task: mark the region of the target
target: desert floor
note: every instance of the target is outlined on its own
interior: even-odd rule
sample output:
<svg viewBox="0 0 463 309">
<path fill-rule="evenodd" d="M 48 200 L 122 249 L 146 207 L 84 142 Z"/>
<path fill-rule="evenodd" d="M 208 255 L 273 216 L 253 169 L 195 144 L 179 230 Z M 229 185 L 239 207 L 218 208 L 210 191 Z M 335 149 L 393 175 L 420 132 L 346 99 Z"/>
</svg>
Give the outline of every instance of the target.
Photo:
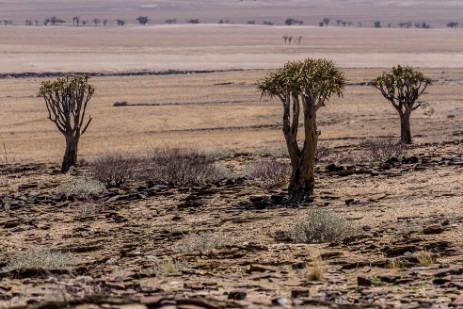
<svg viewBox="0 0 463 309">
<path fill-rule="evenodd" d="M 298 27 L 202 24 L 113 28 L 37 27 L 0 27 L 0 188 L 0 308 L 159 308 L 167 306 L 183 308 L 255 308 L 271 306 L 337 308 L 441 308 L 463 306 L 462 235 L 462 158 L 463 31 L 459 29 L 395 29 Z M 313 200 L 299 207 L 287 207 L 285 184 L 271 188 L 248 172 L 252 166 L 275 159 L 287 163 L 281 127 L 281 103 L 261 96 L 254 83 L 286 61 L 310 57 L 325 57 L 335 60 L 344 71 L 349 82 L 343 98 L 333 98 L 319 113 L 320 140 L 326 152 L 317 163 L 317 183 Z M 120 188 L 105 188 L 93 193 L 92 162 L 105 154 L 116 153 L 143 155 L 162 147 L 193 148 L 214 153 L 216 163 L 230 172 L 225 178 L 193 186 L 168 186 L 142 181 L 129 182 Z M 43 100 L 36 95 L 41 82 L 61 72 L 105 73 L 90 80 L 97 89 L 88 109 L 94 121 L 80 143 L 81 164 L 65 176 L 58 172 L 65 140 L 47 119 Z M 399 120 L 391 105 L 367 82 L 397 63 L 416 66 L 435 80 L 422 97 L 422 107 L 412 114 L 412 128 L 415 140 L 398 161 L 375 160 L 364 141 L 383 136 L 398 137 Z M 362 231 L 358 235 L 323 244 L 300 244 L 284 236 L 296 221 L 313 209 L 323 209 L 349 219 Z M 41 259 L 52 257 L 51 265 L 35 267 L 34 262 L 10 271 L 8 267 L 22 258 L 21 251 Z M 284 45 L 282 35 L 303 36 L 301 44 Z M 210 71 L 201 73 L 153 75 L 164 70 Z M 57 262 L 56 253 L 64 253 L 67 267 Z M 83 182 L 90 184 L 79 193 L 72 190 Z M 127 101 L 127 106 L 114 107 L 114 102 Z M 145 71 L 146 75 L 132 76 L 126 74 Z M 318 270 L 320 279 L 312 280 Z"/>
</svg>

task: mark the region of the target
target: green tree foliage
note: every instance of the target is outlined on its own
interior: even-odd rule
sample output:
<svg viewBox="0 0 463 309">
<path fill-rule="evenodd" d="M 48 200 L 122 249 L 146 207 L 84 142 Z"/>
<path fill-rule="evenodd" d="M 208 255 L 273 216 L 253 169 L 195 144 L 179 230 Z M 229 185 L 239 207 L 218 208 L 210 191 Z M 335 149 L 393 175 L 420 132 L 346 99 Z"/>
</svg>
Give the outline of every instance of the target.
<svg viewBox="0 0 463 309">
<path fill-rule="evenodd" d="M 89 76 L 66 76 L 53 81 L 46 81 L 42 83 L 39 94 L 44 98 L 48 112 L 48 119 L 53 122 L 61 133 L 65 136 L 66 142 L 66 148 L 62 165 L 62 172 L 67 172 L 69 168 L 77 163 L 77 157 L 78 143 L 81 137 L 86 131 L 91 122 L 92 118 L 85 119 L 87 105 L 95 91 L 93 86 L 88 83 Z"/>
<path fill-rule="evenodd" d="M 401 142 L 407 144 L 412 144 L 412 138 L 410 126 L 410 116 L 412 112 L 418 108 L 421 104 L 416 100 L 423 94 L 427 87 L 427 86 L 432 84 L 432 80 L 424 75 L 423 73 L 410 67 L 403 67 L 398 65 L 389 72 L 385 72 L 372 81 L 372 85 L 376 88 L 380 90 L 382 94 L 387 100 L 391 102 L 393 106 L 399 114 L 401 121 Z"/>
<path fill-rule="evenodd" d="M 333 95 L 342 96 L 346 83 L 343 73 L 337 68 L 333 62 L 325 59 L 308 59 L 303 61 L 287 62 L 284 67 L 269 75 L 257 84 L 263 95 L 279 98 L 283 106 L 283 131 L 292 166 L 292 172 L 289 187 L 290 201 L 297 202 L 313 194 L 314 182 L 314 170 L 318 137 L 320 133 L 317 129 L 316 120 L 316 113 Z M 299 125 L 300 115 L 302 116 L 305 136 L 302 147 L 299 146 L 297 138 Z"/>
</svg>

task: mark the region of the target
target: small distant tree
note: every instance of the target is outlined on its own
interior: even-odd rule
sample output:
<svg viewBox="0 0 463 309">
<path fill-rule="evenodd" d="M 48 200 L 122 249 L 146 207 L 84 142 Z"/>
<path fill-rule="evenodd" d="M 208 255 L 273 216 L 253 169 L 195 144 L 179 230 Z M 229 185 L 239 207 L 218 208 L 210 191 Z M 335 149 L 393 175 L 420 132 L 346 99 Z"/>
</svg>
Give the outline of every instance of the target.
<svg viewBox="0 0 463 309">
<path fill-rule="evenodd" d="M 457 27 L 459 23 L 457 22 L 452 21 L 448 23 L 447 26 L 447 27 L 451 28 L 455 28 Z"/>
<path fill-rule="evenodd" d="M 283 131 L 292 167 L 292 172 L 288 189 L 290 202 L 298 202 L 313 194 L 315 180 L 314 174 L 318 137 L 320 133 L 317 129 L 316 116 L 318 111 L 332 95 L 342 96 L 342 91 L 346 85 L 346 81 L 342 72 L 335 66 L 333 62 L 325 59 L 309 59 L 303 61 L 287 62 L 284 67 L 269 75 L 263 80 L 258 82 L 258 87 L 264 95 L 279 98 L 283 106 Z M 302 146 L 298 142 L 299 119 L 301 115 L 303 120 L 304 140 Z"/>
<path fill-rule="evenodd" d="M 291 45 L 291 42 L 293 38 L 294 37 L 290 36 L 288 38 L 288 44 Z"/>
<path fill-rule="evenodd" d="M 292 18 L 288 18 L 285 20 L 285 24 L 289 26 L 294 25 L 302 25 L 303 23 L 303 21 Z"/>
<path fill-rule="evenodd" d="M 80 23 L 80 16 L 74 16 L 73 19 L 73 25 L 77 26 L 78 27 Z"/>
<path fill-rule="evenodd" d="M 299 36 L 297 37 L 298 43 L 300 45 L 303 38 L 303 36 Z"/>
<path fill-rule="evenodd" d="M 330 18 L 324 18 L 323 20 L 323 24 L 326 26 L 328 26 L 329 22 L 330 22 Z"/>
<path fill-rule="evenodd" d="M 374 27 L 377 28 L 381 28 L 381 22 L 379 21 L 375 21 L 374 23 Z"/>
<path fill-rule="evenodd" d="M 88 22 L 87 20 L 82 20 L 82 22 L 81 22 L 83 26 L 86 26 Z"/>
<path fill-rule="evenodd" d="M 46 81 L 42 83 L 39 93 L 44 98 L 48 112 L 48 119 L 54 122 L 59 131 L 65 136 L 66 143 L 66 147 L 61 168 L 62 172 L 67 172 L 69 168 L 77 163 L 78 144 L 81 136 L 85 133 L 92 119 L 90 115 L 86 121 L 86 111 L 88 103 L 94 93 L 94 87 L 88 83 L 89 76 L 66 76 L 53 81 Z"/>
<path fill-rule="evenodd" d="M 286 45 L 288 38 L 287 34 L 286 36 L 285 34 L 283 37 L 285 44 Z"/>
<path fill-rule="evenodd" d="M 136 19 L 140 25 L 145 25 L 149 22 L 149 18 L 146 16 L 140 16 Z"/>
<path fill-rule="evenodd" d="M 125 25 L 125 21 L 121 19 L 118 19 L 116 20 L 117 26 L 124 26 Z"/>
<path fill-rule="evenodd" d="M 27 19 L 26 21 L 25 19 L 25 24 L 28 26 L 32 26 L 33 25 L 33 21 L 29 19 Z"/>
<path fill-rule="evenodd" d="M 98 26 L 101 22 L 101 20 L 97 18 L 95 18 L 91 21 L 93 22 L 95 26 Z"/>
<path fill-rule="evenodd" d="M 177 21 L 175 18 L 173 19 L 166 19 L 165 22 L 167 24 L 175 24 Z M 223 21 L 222 22 L 223 24 Z"/>
<path fill-rule="evenodd" d="M 108 19 L 104 19 L 103 22 L 103 26 L 107 26 L 108 22 L 109 22 Z"/>
<path fill-rule="evenodd" d="M 12 25 L 13 23 L 13 21 L 11 20 L 3 20 L 3 22 L 5 26 Z"/>
<path fill-rule="evenodd" d="M 384 97 L 391 102 L 393 106 L 399 114 L 401 122 L 401 142 L 407 144 L 412 144 L 412 137 L 410 125 L 410 118 L 412 111 L 416 110 L 421 104 L 417 101 L 419 96 L 424 93 L 428 85 L 432 85 L 432 80 L 419 71 L 417 71 L 410 67 L 403 67 L 399 65 L 394 67 L 391 72 L 385 73 L 373 80 L 372 84 L 375 88 L 379 89 Z"/>
<path fill-rule="evenodd" d="M 187 23 L 194 24 L 199 24 L 200 22 L 200 20 L 196 18 L 197 19 L 191 19 L 187 20 Z"/>
</svg>

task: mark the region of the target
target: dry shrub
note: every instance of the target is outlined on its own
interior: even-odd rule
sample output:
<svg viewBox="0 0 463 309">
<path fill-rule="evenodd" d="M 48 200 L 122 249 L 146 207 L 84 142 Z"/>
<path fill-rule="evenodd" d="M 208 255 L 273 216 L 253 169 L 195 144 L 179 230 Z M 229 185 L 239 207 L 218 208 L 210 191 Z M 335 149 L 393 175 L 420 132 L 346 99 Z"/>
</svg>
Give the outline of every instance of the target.
<svg viewBox="0 0 463 309">
<path fill-rule="evenodd" d="M 157 149 L 153 151 L 149 157 L 149 166 L 146 170 L 147 174 L 147 178 L 157 183 L 163 183 L 175 186 L 180 186 L 202 184 L 226 177 L 226 172 L 215 164 L 215 157 L 208 154 L 194 149 L 168 148 L 164 149 Z"/>
<path fill-rule="evenodd" d="M 38 269 L 46 271 L 49 270 L 64 270 L 68 269 L 76 262 L 76 258 L 70 254 L 59 252 L 53 252 L 47 249 L 42 249 L 32 248 L 27 250 L 18 252 L 14 255 L 6 266 L 2 270 L 2 272 L 20 271 L 30 269 Z"/>
<path fill-rule="evenodd" d="M 97 179 L 103 183 L 108 187 L 119 187 L 127 181 L 133 179 L 138 160 L 133 157 L 134 156 L 121 154 L 115 153 L 117 154 L 108 154 L 101 157 L 95 160 L 92 166 L 92 175 Z"/>
<path fill-rule="evenodd" d="M 393 137 L 388 137 L 384 136 L 371 139 L 369 139 L 362 143 L 365 150 L 365 156 L 372 161 L 385 161 L 391 158 L 400 158 L 404 156 L 406 149 L 404 145 L 400 141 L 400 140 Z"/>
<path fill-rule="evenodd" d="M 187 268 L 188 268 L 188 263 L 175 259 L 168 259 L 166 260 L 156 260 L 153 265 L 144 271 L 147 275 L 154 275 L 158 276 L 163 275 L 168 275 L 181 272 L 183 270 Z"/>
<path fill-rule="evenodd" d="M 106 189 L 103 183 L 97 180 L 82 177 L 78 177 L 69 180 L 65 182 L 60 185 L 60 190 L 68 195 L 76 195 L 84 197 L 91 195 L 96 195 L 101 193 Z"/>
<path fill-rule="evenodd" d="M 306 215 L 298 219 L 294 223 L 289 229 L 287 233 L 288 237 L 293 241 L 297 243 L 305 243 L 314 244 L 331 242 L 359 234 L 359 228 L 354 225 L 352 221 L 344 218 L 328 210 L 314 209 L 309 211 Z"/>
<path fill-rule="evenodd" d="M 230 245 L 233 241 L 230 235 L 226 233 L 220 232 L 202 232 L 197 234 L 193 233 L 188 234 L 177 244 L 176 249 L 181 252 L 188 253 L 193 253 L 210 250 L 217 248 L 223 247 L 227 245 Z"/>
<path fill-rule="evenodd" d="M 430 266 L 435 263 L 435 257 L 432 252 L 426 250 L 422 250 L 422 251 L 415 252 L 414 256 L 415 256 L 420 264 L 424 266 Z"/>
<path fill-rule="evenodd" d="M 265 187 L 270 188 L 281 187 L 287 183 L 291 174 L 291 167 L 288 163 L 280 162 L 274 159 L 268 161 L 261 161 L 254 164 L 248 168 L 247 174 L 252 177 L 260 180 L 264 183 Z"/>
</svg>

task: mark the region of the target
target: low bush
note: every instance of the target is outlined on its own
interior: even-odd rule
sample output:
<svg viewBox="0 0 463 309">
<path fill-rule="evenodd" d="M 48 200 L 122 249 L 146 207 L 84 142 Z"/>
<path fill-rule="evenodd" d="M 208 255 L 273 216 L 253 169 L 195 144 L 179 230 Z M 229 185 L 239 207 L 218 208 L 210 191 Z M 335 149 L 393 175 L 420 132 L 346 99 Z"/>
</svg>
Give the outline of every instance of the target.
<svg viewBox="0 0 463 309">
<path fill-rule="evenodd" d="M 307 243 L 314 244 L 331 242 L 359 234 L 360 231 L 358 227 L 354 225 L 352 221 L 346 219 L 328 210 L 319 209 L 309 210 L 308 213 L 294 222 L 287 232 L 288 238 L 297 243 Z"/>
<path fill-rule="evenodd" d="M 72 255 L 60 252 L 53 252 L 47 249 L 29 249 L 24 251 L 20 251 L 15 254 L 8 263 L 2 270 L 2 272 L 20 271 L 30 269 L 38 269 L 46 271 L 49 270 L 64 270 L 68 269 L 76 262 L 76 258 Z"/>
<path fill-rule="evenodd" d="M 291 175 L 291 168 L 290 164 L 282 162 L 273 159 L 269 161 L 261 161 L 254 164 L 250 166 L 246 172 L 246 174 L 263 182 L 265 187 L 270 188 L 280 187 L 288 183 L 289 179 Z"/>
<path fill-rule="evenodd" d="M 147 275 L 154 275 L 158 276 L 163 275 L 167 275 L 180 272 L 186 268 L 188 267 L 188 263 L 179 260 L 173 259 L 170 259 L 166 260 L 159 260 L 155 261 L 153 265 L 144 271 Z"/>
<path fill-rule="evenodd" d="M 202 232 L 200 233 L 192 233 L 188 234 L 178 243 L 176 247 L 178 251 L 185 253 L 192 253 L 210 250 L 217 248 L 223 247 L 232 243 L 231 235 L 221 232 Z"/>
<path fill-rule="evenodd" d="M 85 197 L 91 195 L 96 195 L 103 192 L 106 189 L 103 183 L 97 180 L 82 177 L 78 177 L 69 180 L 61 184 L 59 188 L 60 190 L 68 195 L 77 195 Z"/>
<path fill-rule="evenodd" d="M 119 187 L 127 181 L 134 177 L 137 164 L 139 160 L 129 155 L 117 154 L 109 154 L 96 159 L 93 163 L 91 172 L 94 177 L 103 183 L 108 187 Z"/>
<path fill-rule="evenodd" d="M 393 157 L 397 158 L 401 158 L 405 155 L 406 149 L 404 145 L 400 141 L 400 140 L 393 137 L 388 137 L 384 136 L 366 140 L 360 145 L 364 147 L 366 157 L 372 161 L 385 161 Z"/>
<path fill-rule="evenodd" d="M 168 148 L 154 150 L 149 157 L 149 167 L 146 171 L 149 179 L 155 182 L 163 183 L 175 186 L 180 186 L 200 184 L 224 178 L 226 175 L 224 170 L 215 164 L 215 158 L 212 156 L 194 149 Z"/>
</svg>

